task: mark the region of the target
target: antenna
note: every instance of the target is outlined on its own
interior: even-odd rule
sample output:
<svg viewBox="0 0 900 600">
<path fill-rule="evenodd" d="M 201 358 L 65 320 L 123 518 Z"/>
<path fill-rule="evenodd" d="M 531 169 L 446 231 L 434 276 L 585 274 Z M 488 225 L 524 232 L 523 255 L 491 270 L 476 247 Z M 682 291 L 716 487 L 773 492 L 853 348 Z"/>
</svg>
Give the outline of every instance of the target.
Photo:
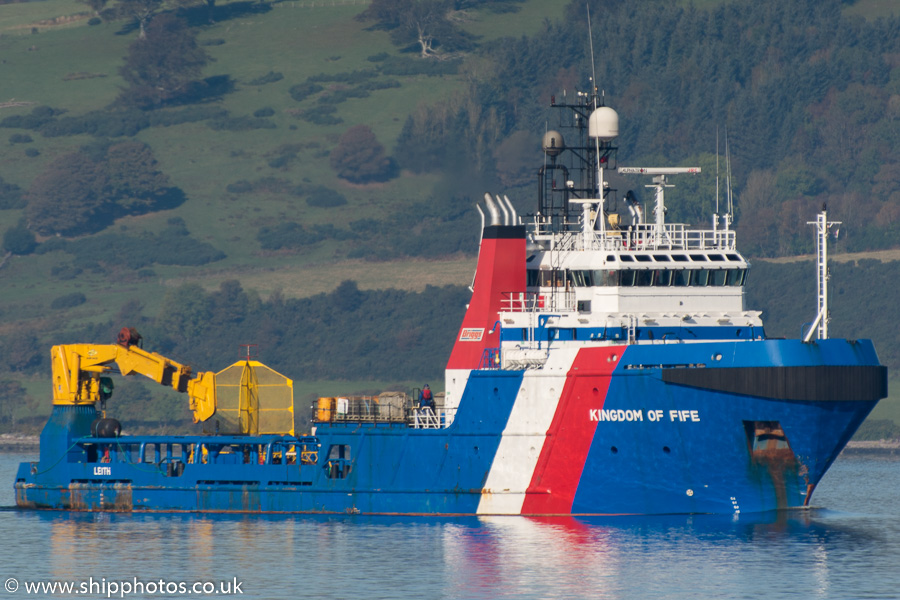
<svg viewBox="0 0 900 600">
<path fill-rule="evenodd" d="M 597 197 L 599 201 L 597 214 L 600 221 L 600 229 L 601 235 L 605 235 L 604 201 L 603 178 L 603 170 L 601 163 L 599 136 L 595 140 L 595 151 L 597 175 Z M 586 3 L 587 18 L 588 24 L 592 74 L 591 85 L 592 86 L 591 95 L 594 112 L 598 107 L 597 86 L 595 70 L 594 55 L 592 35 L 592 29 L 589 4 Z M 589 236 L 587 218 L 589 206 L 585 204 L 583 208 L 584 212 L 583 221 L 584 234 L 586 245 Z"/>
<path fill-rule="evenodd" d="M 720 194 L 719 187 L 719 130 L 717 125 L 716 132 L 716 211 L 715 209 L 716 221 L 717 221 L 719 210 L 719 198 Z"/>
<path fill-rule="evenodd" d="M 726 166 L 727 203 L 727 215 L 726 224 L 733 220 L 733 202 L 731 178 L 730 156 L 728 140 L 728 131 L 726 125 L 725 134 Z"/>
<path fill-rule="evenodd" d="M 592 76 L 592 96 L 594 100 L 594 107 L 596 110 L 597 106 L 596 92 L 597 86 L 594 61 L 594 54 L 592 36 L 592 30 L 589 5 L 586 2 L 587 17 L 589 32 L 589 39 L 591 60 Z"/>
<path fill-rule="evenodd" d="M 841 222 L 827 220 L 826 204 L 823 204 L 822 211 L 818 214 L 816 222 L 807 222 L 807 225 L 816 225 L 817 275 L 817 316 L 803 340 L 804 343 L 809 343 L 812 339 L 814 334 L 818 333 L 818 339 L 827 339 L 829 317 L 827 284 L 829 277 L 827 262 L 827 239 L 829 229 L 835 226 L 839 226 Z"/>
</svg>

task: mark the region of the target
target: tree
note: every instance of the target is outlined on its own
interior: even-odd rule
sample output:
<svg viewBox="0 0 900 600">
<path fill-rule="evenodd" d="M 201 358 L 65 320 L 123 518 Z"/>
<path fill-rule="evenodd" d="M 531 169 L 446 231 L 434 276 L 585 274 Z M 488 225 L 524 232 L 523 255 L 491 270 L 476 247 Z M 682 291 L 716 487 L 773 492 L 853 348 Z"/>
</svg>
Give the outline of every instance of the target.
<svg viewBox="0 0 900 600">
<path fill-rule="evenodd" d="M 208 325 L 210 321 L 212 300 L 198 283 L 188 283 L 167 291 L 164 298 L 162 308 L 157 323 L 162 329 L 170 332 L 177 341 L 192 341 L 201 338 L 209 329 Z"/>
<path fill-rule="evenodd" d="M 98 221 L 104 200 L 99 192 L 102 186 L 97 184 L 99 175 L 97 165 L 85 154 L 76 152 L 61 156 L 52 162 L 33 182 L 27 194 L 28 202 L 26 209 L 26 215 L 31 228 L 42 235 L 70 235 L 102 229 L 105 225 L 99 226 Z"/>
<path fill-rule="evenodd" d="M 124 65 L 120 70 L 120 75 L 132 86 L 120 95 L 120 101 L 146 109 L 163 104 L 187 93 L 200 75 L 209 58 L 206 52 L 197 45 L 195 33 L 174 15 L 164 14 L 155 19 L 147 26 L 146 35 L 132 43 Z"/>
<path fill-rule="evenodd" d="M 535 134 L 519 130 L 513 133 L 497 147 L 494 153 L 498 175 L 502 184 L 506 187 L 513 187 L 532 184 L 536 181 L 536 174 L 541 158 Z"/>
<path fill-rule="evenodd" d="M 161 172 L 150 147 L 138 141 L 127 141 L 109 146 L 106 155 L 106 159 L 101 166 L 105 180 L 106 190 L 119 207 L 129 214 L 140 214 L 153 209 L 158 198 L 169 189 L 170 181 L 167 175 Z"/>
<path fill-rule="evenodd" d="M 0 210 L 5 209 L 23 208 L 25 204 L 23 197 L 21 188 L 15 184 L 5 182 L 0 176 Z"/>
<path fill-rule="evenodd" d="M 26 215 L 31 229 L 43 235 L 75 235 L 100 231 L 115 218 L 125 214 L 141 214 L 158 208 L 172 190 L 168 177 L 161 172 L 149 146 L 134 140 L 108 146 L 101 145 L 64 155 L 53 161 L 34 181 L 27 195 Z"/>
<path fill-rule="evenodd" d="M 35 236 L 27 227 L 26 221 L 22 218 L 17 225 L 8 229 L 3 236 L 3 250 L 18 255 L 26 255 L 32 253 L 37 246 Z"/>
<path fill-rule="evenodd" d="M 421 58 L 427 58 L 437 55 L 436 46 L 440 45 L 446 50 L 465 50 L 471 46 L 471 36 L 455 25 L 448 17 L 454 7 L 451 0 L 373 0 L 368 8 L 358 15 L 357 19 L 364 21 L 374 21 L 377 28 L 389 31 L 394 44 L 403 47 L 413 47 L 418 46 Z"/>
<path fill-rule="evenodd" d="M 342 135 L 336 148 L 331 152 L 330 159 L 331 167 L 338 172 L 339 177 L 355 183 L 364 183 L 374 181 L 385 181 L 390 178 L 394 170 L 393 161 L 385 155 L 385 149 L 377 140 L 370 127 L 363 125 L 359 125 L 349 129 Z"/>
<path fill-rule="evenodd" d="M 126 17 L 134 19 L 138 23 L 139 29 L 139 39 L 144 40 L 147 35 L 147 28 L 154 15 L 162 9 L 165 0 L 119 0 L 118 8 L 118 12 Z"/>
</svg>

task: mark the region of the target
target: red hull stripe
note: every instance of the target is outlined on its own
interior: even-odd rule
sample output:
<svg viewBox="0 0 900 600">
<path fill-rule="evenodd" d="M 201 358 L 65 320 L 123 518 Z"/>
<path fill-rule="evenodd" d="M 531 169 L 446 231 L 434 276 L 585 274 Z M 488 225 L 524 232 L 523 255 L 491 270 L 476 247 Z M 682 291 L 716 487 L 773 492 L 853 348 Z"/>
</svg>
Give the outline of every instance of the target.
<svg viewBox="0 0 900 600">
<path fill-rule="evenodd" d="M 595 433 L 597 421 L 590 419 L 591 409 L 602 409 L 609 386 L 611 375 L 622 356 L 624 346 L 582 349 L 575 357 L 540 454 L 522 508 L 522 514 L 569 514 Z"/>
</svg>

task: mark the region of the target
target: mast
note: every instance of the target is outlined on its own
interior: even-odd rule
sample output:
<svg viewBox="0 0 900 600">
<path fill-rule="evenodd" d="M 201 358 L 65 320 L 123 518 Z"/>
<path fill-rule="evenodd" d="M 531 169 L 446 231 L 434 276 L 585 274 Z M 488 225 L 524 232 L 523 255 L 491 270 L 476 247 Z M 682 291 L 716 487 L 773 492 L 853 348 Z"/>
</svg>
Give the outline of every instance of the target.
<svg viewBox="0 0 900 600">
<path fill-rule="evenodd" d="M 829 229 L 833 226 L 842 224 L 839 222 L 831 222 L 827 221 L 826 207 L 823 203 L 823 210 L 818 214 L 816 222 L 807 222 L 807 224 L 816 226 L 817 286 L 817 316 L 803 340 L 806 344 L 811 341 L 814 332 L 818 331 L 818 339 L 828 339 L 828 323 L 830 319 L 828 313 L 828 305 L 827 282 L 829 277 L 827 266 L 827 239 Z"/>
</svg>

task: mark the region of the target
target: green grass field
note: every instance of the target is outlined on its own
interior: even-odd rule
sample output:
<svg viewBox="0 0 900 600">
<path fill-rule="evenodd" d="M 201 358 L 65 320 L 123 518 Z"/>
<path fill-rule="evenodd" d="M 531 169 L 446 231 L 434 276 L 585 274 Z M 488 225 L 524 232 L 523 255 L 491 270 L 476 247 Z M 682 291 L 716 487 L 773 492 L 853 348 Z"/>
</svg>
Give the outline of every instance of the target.
<svg viewBox="0 0 900 600">
<path fill-rule="evenodd" d="M 377 91 L 367 98 L 350 100 L 338 105 L 339 126 L 317 126 L 295 118 L 290 112 L 315 105 L 314 98 L 298 103 L 287 94 L 291 86 L 319 73 L 342 73 L 375 67 L 366 57 L 385 52 L 396 53 L 386 34 L 353 19 L 366 3 L 346 2 L 285 2 L 273 4 L 268 12 L 223 21 L 203 28 L 198 37 L 213 59 L 204 75 L 229 75 L 236 83 L 234 91 L 214 103 L 236 116 L 250 115 L 259 108 L 273 108 L 276 128 L 239 132 L 211 130 L 204 122 L 146 129 L 135 136 L 152 147 L 162 169 L 187 195 L 188 201 L 174 210 L 121 219 L 110 231 L 159 231 L 173 215 L 184 219 L 193 236 L 223 250 L 229 258 L 201 269 L 155 266 L 156 277 L 138 281 L 113 272 L 110 277 L 85 275 L 70 281 L 54 281 L 49 270 L 72 258 L 61 253 L 12 259 L 2 272 L 10 281 L 0 312 L 0 322 L 36 317 L 31 308 L 45 306 L 59 295 L 81 290 L 91 301 L 77 314 L 67 313 L 64 319 L 101 318 L 130 297 L 139 297 L 152 304 L 160 299 L 168 282 L 192 279 L 219 281 L 253 273 L 302 269 L 293 279 L 307 279 L 310 267 L 340 260 L 339 245 L 326 243 L 307 251 L 288 254 L 260 253 L 255 236 L 258 228 L 288 219 L 309 224 L 332 223 L 345 226 L 348 218 L 378 217 L 401 201 L 425 199 L 436 179 L 432 176 L 406 176 L 383 185 L 353 186 L 337 178 L 328 163 L 327 153 L 349 126 L 366 122 L 390 152 L 408 114 L 421 104 L 430 104 L 453 94 L 462 85 L 459 77 L 395 77 L 402 87 Z M 0 117 L 29 113 L 35 106 L 46 105 L 78 115 L 105 107 L 115 99 L 123 83 L 117 72 L 135 35 L 120 21 L 88 27 L 85 19 L 50 26 L 52 19 L 83 13 L 83 5 L 70 0 L 5 5 L 0 17 L 0 50 L 4 58 L 0 68 L 5 98 L 29 105 L 0 108 Z M 47 138 L 27 131 L 33 141 L 27 144 L 0 144 L 0 177 L 25 189 L 52 159 L 92 141 L 90 136 Z M 297 186 L 302 182 L 329 186 L 347 196 L 348 205 L 339 210 L 310 207 L 299 198 L 283 194 L 231 195 L 224 190 L 229 183 L 275 176 Z M 290 165 L 275 169 L 266 164 L 286 143 L 304 146 Z M 22 210 L 0 210 L 0 230 L 5 230 L 21 219 Z M 498 22 L 508 16 L 487 13 L 472 24 L 496 31 Z M 284 79 L 266 86 L 247 83 L 271 71 L 282 72 Z M 538 18 L 545 3 L 528 2 L 518 19 Z M 269 291 L 277 287 L 254 275 L 249 282 Z M 286 293 L 309 294 L 303 285 L 284 285 Z M 22 130 L 0 129 L 1 140 Z M 24 155 L 29 147 L 41 152 L 36 158 Z M 370 276 L 368 286 L 390 278 Z M 320 282 L 315 291 L 327 291 Z M 413 289 L 426 284 L 412 282 Z"/>
</svg>

